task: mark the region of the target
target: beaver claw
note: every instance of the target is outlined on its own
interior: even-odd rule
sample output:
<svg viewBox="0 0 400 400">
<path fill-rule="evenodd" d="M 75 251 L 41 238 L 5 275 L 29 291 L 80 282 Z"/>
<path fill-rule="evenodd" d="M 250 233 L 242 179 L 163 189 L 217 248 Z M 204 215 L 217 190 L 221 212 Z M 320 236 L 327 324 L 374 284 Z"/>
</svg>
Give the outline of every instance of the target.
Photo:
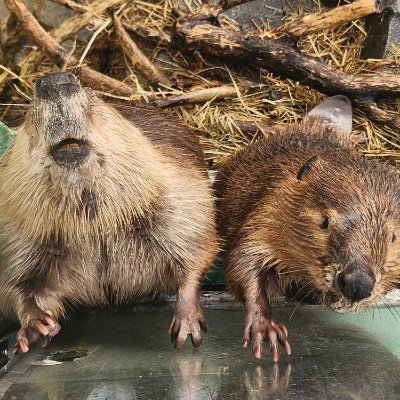
<svg viewBox="0 0 400 400">
<path fill-rule="evenodd" d="M 246 321 L 243 334 L 242 344 L 245 349 L 251 343 L 253 343 L 252 350 L 254 355 L 257 359 L 261 358 L 263 346 L 263 341 L 268 341 L 273 361 L 277 362 L 279 358 L 278 343 L 285 347 L 287 354 L 291 355 L 291 348 L 287 339 L 288 333 L 287 328 L 283 325 L 271 319 L 259 316 L 255 317 L 246 317 Z"/>
<path fill-rule="evenodd" d="M 201 330 L 207 333 L 207 322 L 203 313 L 200 307 L 195 313 L 191 313 L 187 315 L 182 315 L 178 312 L 175 312 L 169 327 L 169 333 L 175 349 L 182 349 L 186 341 L 188 335 L 190 335 L 193 346 L 196 348 L 200 346 L 202 342 Z"/>
<path fill-rule="evenodd" d="M 35 343 L 42 347 L 44 347 L 50 342 L 51 338 L 57 334 L 60 330 L 60 326 L 51 316 L 51 312 L 45 311 L 47 312 L 42 312 L 42 314 L 30 319 L 25 327 L 23 327 L 18 331 L 17 336 L 17 343 L 12 350 L 14 354 L 15 353 L 21 352 L 25 353 L 29 350 L 29 346 Z"/>
</svg>

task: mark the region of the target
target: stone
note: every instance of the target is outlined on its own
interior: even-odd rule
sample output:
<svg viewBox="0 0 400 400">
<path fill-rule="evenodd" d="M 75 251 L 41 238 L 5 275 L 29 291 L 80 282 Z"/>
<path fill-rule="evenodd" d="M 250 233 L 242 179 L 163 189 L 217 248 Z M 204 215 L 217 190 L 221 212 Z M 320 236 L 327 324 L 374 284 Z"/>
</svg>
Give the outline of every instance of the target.
<svg viewBox="0 0 400 400">
<path fill-rule="evenodd" d="M 370 15 L 366 19 L 366 26 L 367 36 L 364 43 L 361 54 L 361 58 L 366 59 L 370 58 L 375 59 L 380 59 L 390 56 L 390 49 L 392 44 L 400 48 L 400 0 L 396 0 L 391 2 L 390 6 L 387 6 L 382 13 Z"/>
<path fill-rule="evenodd" d="M 303 9 L 309 12 L 316 12 L 318 9 L 314 1 L 310 0 L 306 0 L 295 2 L 289 2 L 285 0 L 254 0 L 231 8 L 227 10 L 219 16 L 219 23 L 226 19 L 236 22 L 244 31 L 253 31 L 256 25 L 261 27 L 268 22 L 269 27 L 273 28 L 280 25 L 285 22 L 284 15 L 291 14 L 297 15 L 299 9 Z"/>
</svg>

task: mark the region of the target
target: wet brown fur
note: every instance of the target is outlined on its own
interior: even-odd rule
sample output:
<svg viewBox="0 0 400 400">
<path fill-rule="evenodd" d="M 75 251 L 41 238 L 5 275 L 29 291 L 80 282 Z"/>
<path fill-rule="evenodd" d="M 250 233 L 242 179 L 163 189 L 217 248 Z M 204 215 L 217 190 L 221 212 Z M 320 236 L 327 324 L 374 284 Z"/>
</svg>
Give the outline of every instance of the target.
<svg viewBox="0 0 400 400">
<path fill-rule="evenodd" d="M 19 318 L 22 326 L 26 326 L 35 315 L 37 306 L 43 310 L 50 310 L 55 319 L 65 312 L 65 305 L 109 306 L 129 303 L 144 296 L 159 292 L 181 291 L 196 303 L 201 279 L 213 261 L 217 249 L 214 221 L 214 205 L 202 152 L 196 135 L 175 119 L 169 119 L 157 111 L 116 106 L 130 121 L 87 90 L 71 107 L 76 115 L 88 124 L 90 133 L 88 139 L 93 151 L 84 164 L 73 171 L 56 164 L 49 153 L 48 146 L 41 131 L 48 116 L 46 109 L 38 116 L 35 103 L 17 133 L 15 141 L 0 161 L 0 244 L 1 264 L 0 287 L 0 308 L 5 315 Z M 80 105 L 88 100 L 90 107 L 84 110 Z M 180 308 L 192 307 L 181 303 Z"/>
<path fill-rule="evenodd" d="M 240 151 L 221 166 L 215 185 L 217 201 L 217 221 L 224 251 L 226 275 L 229 290 L 241 301 L 248 302 L 258 293 L 264 293 L 270 302 L 286 294 L 291 300 L 293 295 L 301 301 L 307 298 L 313 302 L 328 306 L 339 311 L 357 311 L 378 300 L 386 293 L 397 285 L 400 279 L 400 210 L 400 180 L 396 172 L 375 161 L 362 158 L 356 153 L 350 140 L 319 121 L 310 122 L 288 127 L 285 132 L 257 142 Z M 353 258 L 369 265 L 376 281 L 372 295 L 366 299 L 352 304 L 342 296 L 336 286 L 335 279 L 345 263 Z M 328 215 L 330 224 L 328 229 L 321 229 L 321 220 Z"/>
</svg>

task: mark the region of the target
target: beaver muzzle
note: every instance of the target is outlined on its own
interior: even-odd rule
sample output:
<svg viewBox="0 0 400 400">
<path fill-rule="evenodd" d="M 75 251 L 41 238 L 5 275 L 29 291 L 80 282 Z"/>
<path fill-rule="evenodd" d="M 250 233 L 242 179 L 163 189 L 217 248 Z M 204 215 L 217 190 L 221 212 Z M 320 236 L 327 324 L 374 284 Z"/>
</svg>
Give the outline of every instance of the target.
<svg viewBox="0 0 400 400">
<path fill-rule="evenodd" d="M 337 286 L 343 296 L 352 302 L 357 302 L 364 299 L 369 297 L 372 293 L 374 287 L 375 281 L 375 277 L 365 268 L 356 263 L 351 263 L 345 270 L 338 274 L 337 279 Z"/>
<path fill-rule="evenodd" d="M 82 89 L 76 77 L 71 73 L 52 73 L 38 78 L 35 84 L 35 97 L 41 100 L 48 101 L 56 101 L 60 98 L 68 98 L 77 93 Z"/>
<path fill-rule="evenodd" d="M 82 163 L 86 159 L 90 152 L 90 148 L 85 141 L 72 138 L 66 138 L 57 144 L 51 147 L 51 154 L 56 163 L 62 166 L 75 166 Z"/>
<path fill-rule="evenodd" d="M 35 108 L 38 116 L 37 120 L 42 121 L 44 134 L 50 146 L 50 153 L 57 164 L 66 167 L 75 167 L 85 161 L 90 152 L 90 147 L 87 141 L 87 127 L 86 112 L 88 105 L 88 101 L 84 91 L 76 77 L 70 73 L 54 73 L 42 77 L 36 80 L 35 95 Z"/>
</svg>

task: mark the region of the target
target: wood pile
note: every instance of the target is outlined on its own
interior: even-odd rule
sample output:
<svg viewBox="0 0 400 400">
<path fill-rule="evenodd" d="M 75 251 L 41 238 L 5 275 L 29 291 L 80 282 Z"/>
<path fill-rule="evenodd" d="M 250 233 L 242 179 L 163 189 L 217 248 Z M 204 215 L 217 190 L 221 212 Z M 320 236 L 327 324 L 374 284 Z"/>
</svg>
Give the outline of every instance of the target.
<svg viewBox="0 0 400 400">
<path fill-rule="evenodd" d="M 245 30 L 234 21 L 224 17 L 224 11 L 247 1 L 225 0 L 208 4 L 181 0 L 136 1 L 116 0 L 93 0 L 84 4 L 69 0 L 51 0 L 73 11 L 73 15 L 56 27 L 43 26 L 21 0 L 3 0 L 12 14 L 0 23 L 0 120 L 11 126 L 18 125 L 32 96 L 34 80 L 45 73 L 63 70 L 74 72 L 85 86 L 93 88 L 110 101 L 140 102 L 165 109 L 169 113 L 175 114 L 199 131 L 211 167 L 215 165 L 244 145 L 280 125 L 298 121 L 326 95 L 343 94 L 351 98 L 355 111 L 353 139 L 361 152 L 370 157 L 377 157 L 400 166 L 400 99 L 399 49 L 395 48 L 386 59 L 361 60 L 360 53 L 365 38 L 364 17 L 382 11 L 380 2 L 376 0 L 360 0 L 326 10 L 317 2 L 311 10 L 300 7 L 295 11 L 284 12 L 284 22 L 278 26 L 255 23 L 253 29 Z"/>
</svg>

